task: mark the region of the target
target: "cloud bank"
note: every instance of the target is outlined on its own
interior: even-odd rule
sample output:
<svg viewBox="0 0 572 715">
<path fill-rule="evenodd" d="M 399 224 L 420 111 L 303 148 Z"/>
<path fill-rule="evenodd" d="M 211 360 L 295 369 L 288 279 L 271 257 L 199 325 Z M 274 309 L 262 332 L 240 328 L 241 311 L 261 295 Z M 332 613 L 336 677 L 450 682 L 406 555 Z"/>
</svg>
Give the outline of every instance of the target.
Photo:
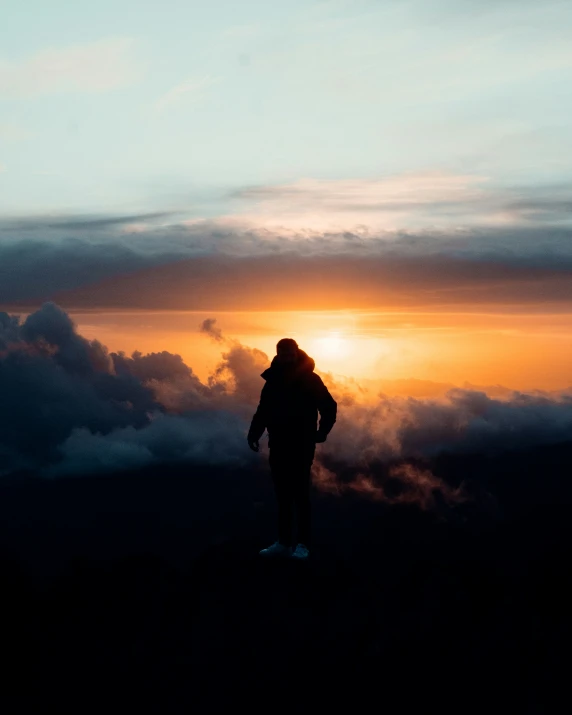
<svg viewBox="0 0 572 715">
<path fill-rule="evenodd" d="M 496 189 L 477 178 L 442 174 L 424 174 L 365 181 L 328 181 L 306 180 L 283 186 L 252 187 L 233 192 L 229 200 L 235 203 L 236 212 L 217 219 L 183 219 L 184 211 L 101 216 L 44 216 L 0 219 L 0 305 L 20 307 L 52 300 L 67 309 L 106 307 L 208 310 L 291 309 L 453 306 L 557 306 L 569 310 L 572 302 L 572 209 L 569 185 Z M 333 228 L 320 227 L 320 216 L 330 222 Z"/>
<path fill-rule="evenodd" d="M 223 465 L 239 468 L 255 465 L 260 457 L 247 449 L 245 436 L 262 387 L 261 372 L 270 363 L 267 354 L 226 338 L 213 319 L 206 320 L 202 329 L 222 347 L 220 364 L 204 384 L 178 354 L 163 352 L 140 354 L 111 353 L 97 340 L 89 341 L 79 335 L 68 315 L 54 303 L 46 303 L 22 322 L 18 316 L 0 312 L 0 474 L 32 472 L 49 477 L 101 473 L 171 462 L 200 465 Z M 489 454 L 572 440 L 572 393 L 551 394 L 510 392 L 502 400 L 476 390 L 450 389 L 442 399 L 413 399 L 358 391 L 323 375 L 339 405 L 339 417 L 329 440 L 318 449 L 315 467 L 316 484 L 326 491 L 337 492 L 349 489 L 392 503 L 415 503 L 427 509 L 463 499 L 462 489 L 449 488 L 430 472 L 429 459 L 444 453 Z"/>
</svg>

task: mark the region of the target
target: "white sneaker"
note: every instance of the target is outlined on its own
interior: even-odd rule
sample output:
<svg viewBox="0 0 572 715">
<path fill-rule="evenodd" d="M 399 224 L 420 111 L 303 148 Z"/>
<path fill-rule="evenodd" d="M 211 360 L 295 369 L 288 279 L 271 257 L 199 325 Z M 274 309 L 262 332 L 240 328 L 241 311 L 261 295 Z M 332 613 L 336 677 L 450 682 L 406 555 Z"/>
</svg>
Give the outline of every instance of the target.
<svg viewBox="0 0 572 715">
<path fill-rule="evenodd" d="M 268 547 L 260 551 L 259 554 L 263 556 L 275 556 L 288 557 L 292 556 L 292 547 L 288 546 L 285 546 L 278 542 L 277 542 Z"/>
<path fill-rule="evenodd" d="M 295 550 L 292 555 L 292 557 L 298 559 L 303 560 L 308 559 L 309 555 L 309 551 L 307 547 L 302 544 L 298 544 Z"/>
</svg>

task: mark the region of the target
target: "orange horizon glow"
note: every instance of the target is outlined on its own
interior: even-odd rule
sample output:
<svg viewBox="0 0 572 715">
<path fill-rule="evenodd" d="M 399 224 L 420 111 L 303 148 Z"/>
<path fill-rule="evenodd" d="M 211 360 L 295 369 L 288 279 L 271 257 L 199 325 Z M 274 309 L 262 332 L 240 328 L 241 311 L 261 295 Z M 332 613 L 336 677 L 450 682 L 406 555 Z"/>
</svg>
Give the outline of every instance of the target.
<svg viewBox="0 0 572 715">
<path fill-rule="evenodd" d="M 90 311 L 70 314 L 82 335 L 89 339 L 97 339 L 112 351 L 122 350 L 129 355 L 136 350 L 146 353 L 166 350 L 180 355 L 201 380 L 205 381 L 234 341 L 262 351 L 270 358 L 274 355 L 276 342 L 283 337 L 293 337 L 304 350 L 316 360 L 316 371 L 356 380 L 395 382 L 395 391 L 412 395 L 419 390 L 420 381 L 451 384 L 461 386 L 466 382 L 476 385 L 501 386 L 519 390 L 560 390 L 572 386 L 572 314 L 486 314 L 480 313 L 331 311 L 287 312 Z M 207 317 L 216 319 L 226 341 L 217 342 L 200 332 L 199 325 Z"/>
</svg>

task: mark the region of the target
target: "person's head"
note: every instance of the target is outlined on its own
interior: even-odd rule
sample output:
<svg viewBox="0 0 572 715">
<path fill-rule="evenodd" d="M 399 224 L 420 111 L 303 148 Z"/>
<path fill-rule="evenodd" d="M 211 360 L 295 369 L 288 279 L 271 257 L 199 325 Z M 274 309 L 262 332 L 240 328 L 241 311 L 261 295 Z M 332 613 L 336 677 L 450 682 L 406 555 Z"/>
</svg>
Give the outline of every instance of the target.
<svg viewBox="0 0 572 715">
<path fill-rule="evenodd" d="M 277 353 L 277 360 L 280 364 L 287 365 L 291 365 L 297 362 L 299 357 L 299 349 L 295 340 L 291 338 L 284 338 L 279 340 L 276 347 Z"/>
</svg>

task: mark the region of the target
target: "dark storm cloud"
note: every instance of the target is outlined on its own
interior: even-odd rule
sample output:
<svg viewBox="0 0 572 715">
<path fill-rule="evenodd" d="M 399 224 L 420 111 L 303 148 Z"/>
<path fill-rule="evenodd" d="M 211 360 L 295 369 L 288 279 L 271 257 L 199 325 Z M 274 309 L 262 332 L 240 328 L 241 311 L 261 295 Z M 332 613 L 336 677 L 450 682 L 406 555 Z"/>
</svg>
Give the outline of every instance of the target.
<svg viewBox="0 0 572 715">
<path fill-rule="evenodd" d="M 49 477 L 102 473 L 168 463 L 219 465 L 242 468 L 261 458 L 248 450 L 245 436 L 263 384 L 260 375 L 270 359 L 262 352 L 221 337 L 222 359 L 205 385 L 178 356 L 165 351 L 146 354 L 109 353 L 97 340 L 88 341 L 78 334 L 68 315 L 53 303 L 47 303 L 23 322 L 0 312 L 0 474 L 32 470 Z M 410 460 L 427 460 L 443 453 L 493 455 L 506 450 L 570 441 L 572 433 L 572 391 L 552 394 L 509 392 L 502 398 L 494 398 L 478 390 L 453 388 L 440 399 L 418 399 L 369 395 L 368 399 L 323 375 L 339 406 L 338 420 L 330 439 L 317 450 L 316 481 L 320 488 L 337 493 L 350 490 L 391 503 L 413 503 L 427 509 L 453 505 L 467 498 L 462 486 L 452 489 L 435 476 L 427 466 Z"/>
</svg>

